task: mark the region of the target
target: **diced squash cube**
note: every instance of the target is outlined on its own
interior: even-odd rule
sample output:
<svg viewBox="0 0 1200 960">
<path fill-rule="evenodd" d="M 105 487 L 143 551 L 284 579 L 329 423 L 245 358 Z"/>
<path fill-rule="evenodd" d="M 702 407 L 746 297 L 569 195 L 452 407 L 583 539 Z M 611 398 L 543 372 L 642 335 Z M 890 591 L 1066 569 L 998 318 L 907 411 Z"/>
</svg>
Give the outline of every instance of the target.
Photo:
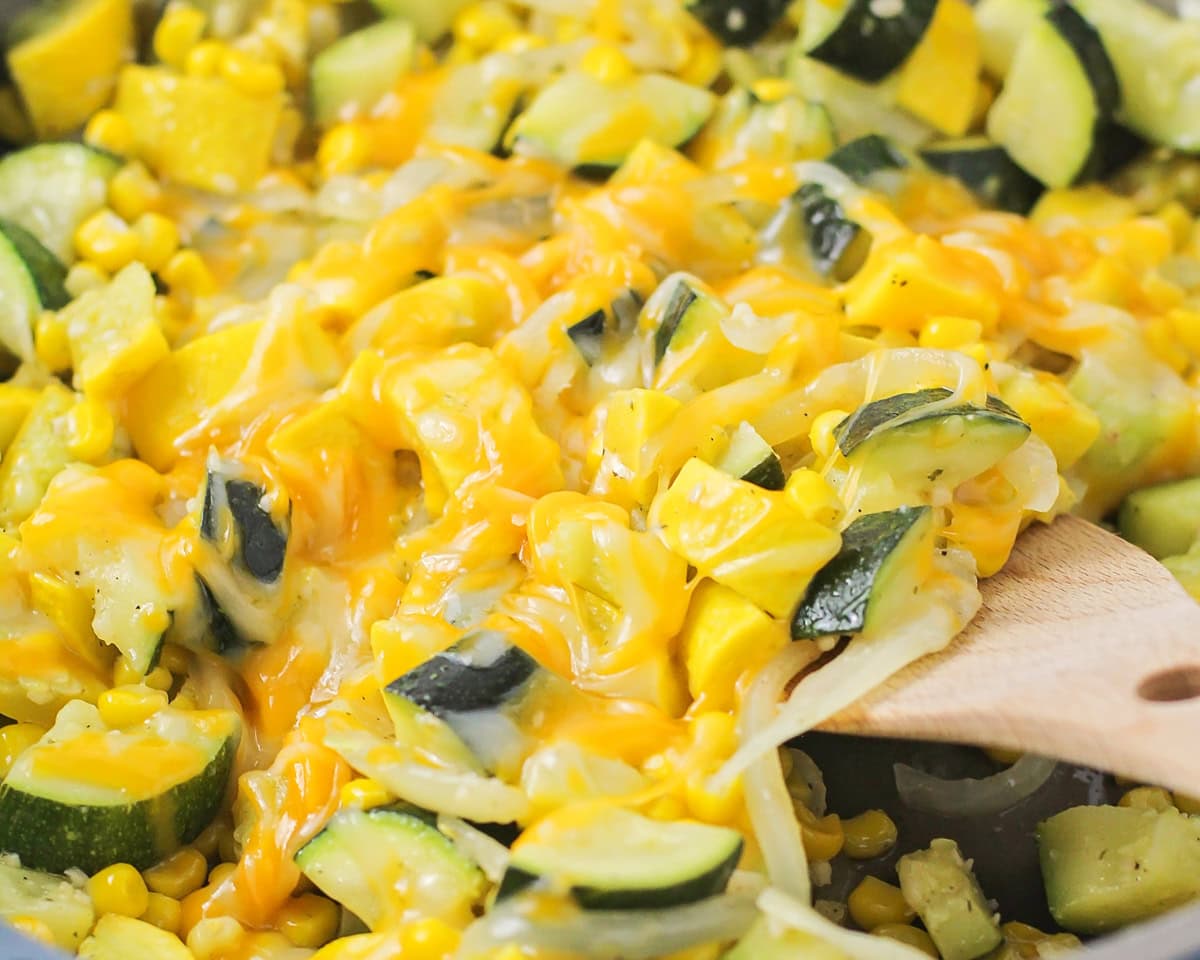
<svg viewBox="0 0 1200 960">
<path fill-rule="evenodd" d="M 806 589 L 813 574 L 838 552 L 841 540 L 837 531 L 805 517 L 793 507 L 785 493 L 769 491 L 730 476 L 700 460 L 689 460 L 669 487 L 654 500 L 648 524 L 667 546 L 697 568 L 698 572 L 737 592 L 775 617 L 789 616 Z"/>
<path fill-rule="evenodd" d="M 72 391 L 58 383 L 51 383 L 44 388 L 26 418 L 0 464 L 0 524 L 11 525 L 18 523 L 31 514 L 41 500 L 52 478 L 73 459 L 70 448 L 71 432 L 68 415 L 77 403 L 77 397 Z"/>
<path fill-rule="evenodd" d="M 502 288 L 482 275 L 460 274 L 454 276 L 434 278 L 389 297 L 364 316 L 347 332 L 347 339 L 355 351 L 372 347 L 391 354 L 412 347 L 441 347 L 460 342 L 471 342 L 486 346 L 511 315 L 511 309 Z"/>
<path fill-rule="evenodd" d="M 128 120 L 133 131 L 137 155 L 163 177 L 190 186 L 228 195 L 251 188 L 268 169 L 271 149 L 282 108 L 282 96 L 276 93 L 252 97 L 221 77 L 181 76 L 166 68 L 129 65 L 121 71 L 114 108 Z"/>
<path fill-rule="evenodd" d="M 787 631 L 758 607 L 734 591 L 713 581 L 703 581 L 693 593 L 680 637 L 681 652 L 686 666 L 689 691 L 693 698 L 712 710 L 729 710 L 736 706 L 735 683 L 748 667 L 761 664 L 789 642 Z"/>
<path fill-rule="evenodd" d="M 461 631 L 442 618 L 428 615 L 406 613 L 373 623 L 370 632 L 370 642 L 381 684 L 389 683 L 452 645 L 461 635 Z"/>
<path fill-rule="evenodd" d="M 134 262 L 126 267 L 106 286 L 85 292 L 61 311 L 59 318 L 65 326 L 70 347 L 75 386 L 86 394 L 105 400 L 118 398 L 126 392 L 170 351 L 154 309 L 155 286 L 152 278 L 142 263 Z"/>
<path fill-rule="evenodd" d="M 1061 471 L 1073 465 L 1086 453 L 1100 433 L 1100 420 L 1092 410 L 1074 397 L 1056 377 L 1043 371 L 1033 371 L 1029 373 L 1017 373 L 999 385 L 999 394 L 1052 450 Z"/>
<path fill-rule="evenodd" d="M 414 450 L 420 461 L 426 504 L 432 515 L 440 514 L 450 494 L 466 484 L 487 476 L 492 483 L 536 497 L 562 487 L 563 480 L 557 444 L 543 433 L 534 419 L 531 398 L 490 351 L 470 344 L 461 344 L 415 358 L 406 358 L 389 365 L 378 388 L 389 423 L 362 425 L 400 448 Z"/>
<path fill-rule="evenodd" d="M 979 94 L 979 82 L 982 58 L 979 35 L 968 0 L 942 0 L 937 5 L 931 22 L 923 38 L 899 71 L 896 89 L 896 103 L 948 136 L 961 136 L 967 132 Z"/>
<path fill-rule="evenodd" d="M 16 721 L 51 726 L 58 710 L 68 701 L 79 698 L 93 703 L 108 686 L 106 676 L 72 652 L 44 618 L 28 616 L 9 620 L 0 629 L 0 713 Z"/>
<path fill-rule="evenodd" d="M 591 493 L 628 508 L 647 505 L 654 494 L 657 480 L 652 459 L 645 451 L 646 444 L 670 422 L 682 405 L 680 401 L 660 391 L 637 388 L 613 392 L 598 404 L 592 412 L 589 433 L 595 438 L 587 458 L 586 471 L 591 480 Z"/>
<path fill-rule="evenodd" d="M 72 132 L 110 100 L 121 65 L 133 55 L 133 13 L 131 0 L 74 0 L 65 4 L 50 4 L 50 10 L 30 22 L 29 37 L 10 47 L 7 56 L 9 68 L 35 132 L 40 139 L 52 139 Z"/>
</svg>

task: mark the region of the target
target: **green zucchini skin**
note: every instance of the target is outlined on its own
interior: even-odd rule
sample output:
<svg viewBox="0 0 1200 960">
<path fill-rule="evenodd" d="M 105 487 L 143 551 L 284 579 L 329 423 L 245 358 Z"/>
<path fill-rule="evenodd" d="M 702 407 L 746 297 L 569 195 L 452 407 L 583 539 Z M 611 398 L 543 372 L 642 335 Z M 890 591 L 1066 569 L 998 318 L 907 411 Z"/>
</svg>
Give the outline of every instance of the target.
<svg viewBox="0 0 1200 960">
<path fill-rule="evenodd" d="M 786 478 L 780 461 L 777 456 L 772 455 L 762 461 L 748 472 L 742 475 L 740 479 L 765 489 L 776 491 L 783 490 L 786 484 Z"/>
<path fill-rule="evenodd" d="M 1120 106 L 1121 92 L 1118 78 L 1112 62 L 1105 50 L 1103 41 L 1098 31 L 1070 4 L 1062 3 L 1055 5 L 1045 14 L 1045 18 L 1071 47 L 1088 77 L 1099 113 L 1104 116 L 1110 116 Z"/>
<path fill-rule="evenodd" d="M 857 223 L 847 217 L 841 204 L 829 196 L 820 184 L 806 183 L 798 189 L 793 198 L 803 225 L 813 266 L 819 274 L 842 281 L 849 279 L 863 263 L 869 248 L 870 234 Z"/>
<path fill-rule="evenodd" d="M 71 299 L 64 286 L 67 270 L 60 260 L 39 241 L 32 233 L 13 221 L 0 219 L 0 231 L 17 252 L 24 262 L 37 290 L 42 306 L 50 310 L 58 310 L 65 306 Z"/>
<path fill-rule="evenodd" d="M 807 55 L 868 83 L 880 82 L 900 66 L 920 41 L 928 28 L 938 0 L 902 0 L 902 12 L 884 17 L 876 13 L 877 0 L 850 0 L 835 28 L 806 50 Z"/>
<path fill-rule="evenodd" d="M 141 870 L 156 864 L 183 845 L 192 841 L 215 817 L 224 798 L 236 751 L 237 737 L 227 738 L 201 774 L 155 797 L 125 805 L 95 805 L 73 804 L 25 792 L 6 782 L 0 786 L 0 850 L 18 855 L 24 865 L 57 873 L 73 868 L 91 874 L 113 863 L 126 862 Z"/>
<path fill-rule="evenodd" d="M 1200 534 L 1200 477 L 1192 477 L 1143 488 L 1129 494 L 1122 503 L 1117 513 L 1117 530 L 1123 537 L 1159 559 L 1187 553 Z"/>
<path fill-rule="evenodd" d="M 781 20 L 789 4 L 789 0 L 695 0 L 686 9 L 726 46 L 743 47 L 753 44 L 768 32 Z"/>
<path fill-rule="evenodd" d="M 252 481 L 232 478 L 210 467 L 206 480 L 200 528 L 201 536 L 210 542 L 216 542 L 220 531 L 216 489 L 221 487 L 237 533 L 239 542 L 235 559 L 239 566 L 260 583 L 269 584 L 276 582 L 282 573 L 288 540 L 288 530 L 277 525 L 269 513 L 261 507 L 260 502 L 267 492 Z"/>
<path fill-rule="evenodd" d="M 852 522 L 843 532 L 842 546 L 838 554 L 815 575 L 792 617 L 791 630 L 793 639 L 812 639 L 860 632 L 865 625 L 876 587 L 886 566 L 906 538 L 931 518 L 931 508 L 927 506 L 907 507 L 866 515 Z"/>
<path fill-rule="evenodd" d="M 1025 215 L 1031 210 L 1044 191 L 1043 185 L 1014 162 L 1003 147 L 982 137 L 972 137 L 936 143 L 922 150 L 920 156 L 930 168 L 958 180 L 988 206 Z"/>
<path fill-rule="evenodd" d="M 877 134 L 867 134 L 841 145 L 826 158 L 826 162 L 839 169 L 856 182 L 863 183 L 873 174 L 885 170 L 905 169 L 909 164 L 904 155 L 884 136 Z"/>
<path fill-rule="evenodd" d="M 674 337 L 685 317 L 699 298 L 699 294 L 687 283 L 681 282 L 676 287 L 664 311 L 662 319 L 654 334 L 654 348 L 655 364 L 661 363 Z"/>
<path fill-rule="evenodd" d="M 589 367 L 603 360 L 609 351 L 610 345 L 616 344 L 631 334 L 636 324 L 638 314 L 643 304 L 642 298 L 635 290 L 628 290 L 615 299 L 607 310 L 595 310 L 581 320 L 567 327 L 565 333 Z"/>
</svg>

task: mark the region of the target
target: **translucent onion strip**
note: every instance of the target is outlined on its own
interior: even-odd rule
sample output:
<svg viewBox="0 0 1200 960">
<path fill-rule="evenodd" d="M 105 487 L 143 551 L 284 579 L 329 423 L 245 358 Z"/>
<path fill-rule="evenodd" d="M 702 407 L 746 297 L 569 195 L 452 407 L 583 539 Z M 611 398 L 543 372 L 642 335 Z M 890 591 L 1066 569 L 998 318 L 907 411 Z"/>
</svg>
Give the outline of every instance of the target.
<svg viewBox="0 0 1200 960">
<path fill-rule="evenodd" d="M 984 778 L 943 779 L 904 764 L 894 764 L 893 772 L 900 799 L 912 808 L 946 816 L 989 816 L 1008 809 L 1034 793 L 1044 785 L 1057 767 L 1056 761 L 1026 753 L 1010 767 Z"/>
<path fill-rule="evenodd" d="M 850 930 L 839 926 L 824 917 L 813 908 L 777 889 L 768 889 L 759 896 L 758 906 L 769 919 L 785 927 L 814 937 L 836 948 L 855 960 L 928 960 L 924 952 L 893 939 Z"/>
</svg>

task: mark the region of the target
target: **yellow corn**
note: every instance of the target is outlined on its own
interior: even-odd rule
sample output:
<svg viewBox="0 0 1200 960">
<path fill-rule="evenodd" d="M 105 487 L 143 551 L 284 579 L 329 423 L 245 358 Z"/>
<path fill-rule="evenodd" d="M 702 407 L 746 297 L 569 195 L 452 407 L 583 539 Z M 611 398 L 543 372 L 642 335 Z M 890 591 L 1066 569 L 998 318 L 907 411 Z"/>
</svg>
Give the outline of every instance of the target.
<svg viewBox="0 0 1200 960">
<path fill-rule="evenodd" d="M 281 908 L 277 916 L 277 928 L 290 942 L 299 947 L 314 948 L 322 946 L 335 936 L 340 925 L 341 913 L 339 905 L 325 897 L 315 894 L 307 893 L 293 898 Z"/>
<path fill-rule="evenodd" d="M 391 802 L 391 796 L 385 788 L 375 780 L 367 778 L 359 778 L 350 781 L 343 786 L 340 793 L 340 806 L 345 807 L 367 809 L 384 805 Z"/>
<path fill-rule="evenodd" d="M 180 902 L 176 899 L 156 892 L 150 892 L 148 896 L 147 908 L 139 918 L 144 921 L 171 933 L 178 934 L 180 929 L 182 910 Z"/>
<path fill-rule="evenodd" d="M 219 885 L 229 878 L 237 869 L 237 864 L 230 862 L 222 862 L 213 867 L 208 874 L 208 884 L 215 886 Z"/>
<path fill-rule="evenodd" d="M 791 95 L 793 91 L 792 84 L 787 79 L 776 77 L 764 77 L 754 82 L 750 89 L 756 99 L 766 103 L 771 103 L 780 101 Z"/>
<path fill-rule="evenodd" d="M 202 38 L 206 25 L 206 17 L 202 11 L 189 5 L 173 3 L 168 7 L 155 30 L 152 42 L 154 53 L 160 61 L 180 70 L 185 68 L 189 55 Z"/>
<path fill-rule="evenodd" d="M 112 414 L 103 404 L 95 400 L 85 399 L 73 407 L 65 416 L 68 449 L 76 459 L 88 463 L 97 463 L 111 448 L 114 440 L 116 425 Z"/>
<path fill-rule="evenodd" d="M 89 145 L 122 156 L 129 154 L 134 146 L 133 128 L 125 117 L 113 110 L 101 110 L 92 116 L 84 130 L 84 141 Z"/>
<path fill-rule="evenodd" d="M 1123 794 L 1119 801 L 1119 805 L 1123 807 L 1164 811 L 1174 806 L 1174 800 L 1170 792 L 1160 787 L 1142 786 L 1130 790 Z"/>
<path fill-rule="evenodd" d="M 70 267 L 64 281 L 64 287 L 72 297 L 77 297 L 90 290 L 97 289 L 106 285 L 110 279 L 107 273 L 99 268 L 96 264 L 81 260 Z"/>
<path fill-rule="evenodd" d="M 919 346 L 934 349 L 957 349 L 978 342 L 983 334 L 982 325 L 979 321 L 957 316 L 939 316 L 930 318 L 923 324 L 918 337 Z"/>
<path fill-rule="evenodd" d="M 853 818 L 843 821 L 843 827 L 845 839 L 844 852 L 853 859 L 867 859 L 881 856 L 893 847 L 897 839 L 898 832 L 895 824 L 887 814 L 881 810 L 869 810 Z"/>
<path fill-rule="evenodd" d="M 149 212 L 137 218 L 133 225 L 139 244 L 139 258 L 150 271 L 158 271 L 167 263 L 179 247 L 179 232 L 174 222 L 160 214 Z"/>
<path fill-rule="evenodd" d="M 547 43 L 546 39 L 538 34 L 524 31 L 518 31 L 510 34 L 502 38 L 495 46 L 496 51 L 507 52 L 517 54 L 545 47 Z"/>
<path fill-rule="evenodd" d="M 453 33 L 456 41 L 469 47 L 478 52 L 485 52 L 493 49 L 504 40 L 520 32 L 520 23 L 504 3 L 493 0 L 483 0 L 464 9 L 454 18 Z"/>
<path fill-rule="evenodd" d="M 56 939 L 53 931 L 44 919 L 31 915 L 19 914 L 6 917 L 5 921 L 7 925 L 26 937 L 50 945 L 56 945 Z"/>
<path fill-rule="evenodd" d="M 828 861 L 840 853 L 844 844 L 844 833 L 841 818 L 836 814 L 828 814 L 818 819 L 807 807 L 800 803 L 795 803 L 794 807 L 801 830 L 802 842 L 809 860 Z"/>
<path fill-rule="evenodd" d="M 231 834 L 232 828 L 229 822 L 224 819 L 217 819 L 211 823 L 195 838 L 192 845 L 205 856 L 207 860 L 215 859 L 219 854 L 222 836 L 227 834 Z"/>
<path fill-rule="evenodd" d="M 227 47 L 218 41 L 206 40 L 198 43 L 187 54 L 184 69 L 188 75 L 196 77 L 207 77 L 216 76 L 221 70 Z"/>
<path fill-rule="evenodd" d="M 133 685 L 140 684 L 143 678 L 142 672 L 132 665 L 123 655 L 115 662 L 113 670 L 113 686 Z"/>
<path fill-rule="evenodd" d="M 97 699 L 97 708 L 104 723 L 112 728 L 121 729 L 141 723 L 167 705 L 167 697 L 163 692 L 144 686 L 119 686 L 106 691 Z"/>
<path fill-rule="evenodd" d="M 452 954 L 458 947 L 460 935 L 456 929 L 439 919 L 430 917 L 403 924 L 398 933 L 400 948 L 400 955 L 409 960 L 442 960 Z"/>
<path fill-rule="evenodd" d="M 191 665 L 191 654 L 186 648 L 173 643 L 165 643 L 159 656 L 159 665 L 176 675 L 185 674 Z"/>
<path fill-rule="evenodd" d="M 167 691 L 174 685 L 174 678 L 171 671 L 160 665 L 154 668 L 151 672 L 147 674 L 143 681 L 146 686 L 159 691 Z"/>
<path fill-rule="evenodd" d="M 70 369 L 72 362 L 69 340 L 65 326 L 54 312 L 43 311 L 36 322 L 35 329 L 35 351 L 40 361 L 52 372 L 59 372 Z"/>
<path fill-rule="evenodd" d="M 125 222 L 110 209 L 102 209 L 85 220 L 78 228 L 75 235 L 75 247 L 80 257 L 94 263 L 100 268 L 110 273 L 115 273 L 136 258 L 138 254 L 138 239 Z"/>
<path fill-rule="evenodd" d="M 849 414 L 845 411 L 834 409 L 818 415 L 814 420 L 809 432 L 810 443 L 815 453 L 823 460 L 828 460 L 835 452 L 837 445 L 834 430 Z"/>
<path fill-rule="evenodd" d="M 179 899 L 196 890 L 204 883 L 208 872 L 206 858 L 195 847 L 183 847 L 165 860 L 145 871 L 144 877 L 149 890 Z"/>
<path fill-rule="evenodd" d="M 279 67 L 272 63 L 263 62 L 240 50 L 231 48 L 227 50 L 220 64 L 220 74 L 241 92 L 251 97 L 268 97 L 278 94 L 285 86 L 285 79 Z"/>
<path fill-rule="evenodd" d="M 851 918 L 861 929 L 869 931 L 883 924 L 903 924 L 911 920 L 915 914 L 905 900 L 899 887 L 868 875 L 856 886 L 847 899 L 847 905 Z"/>
<path fill-rule="evenodd" d="M 828 526 L 833 526 L 839 521 L 844 512 L 843 504 L 832 486 L 817 472 L 807 468 L 801 468 L 792 472 L 787 481 L 784 492 L 794 507 L 806 518 Z"/>
<path fill-rule="evenodd" d="M 322 174 L 327 177 L 356 172 L 368 163 L 372 149 L 370 136 L 366 130 L 355 124 L 341 124 L 333 127 L 322 136 L 317 153 L 317 163 Z"/>
<path fill-rule="evenodd" d="M 152 178 L 145 166 L 139 163 L 129 163 L 122 167 L 108 183 L 108 202 L 113 211 L 128 222 L 133 222 L 148 211 L 154 209 L 161 200 L 162 191 L 157 181 Z"/>
<path fill-rule="evenodd" d="M 631 79 L 635 73 L 633 66 L 621 50 L 614 45 L 601 43 L 594 46 L 585 54 L 580 63 L 580 69 L 603 83 L 620 83 Z"/>
<path fill-rule="evenodd" d="M 723 47 L 706 31 L 702 31 L 691 39 L 689 55 L 683 66 L 678 72 L 678 77 L 687 83 L 706 88 L 720 75 L 723 65 Z"/>
<path fill-rule="evenodd" d="M 202 296 L 210 294 L 215 291 L 215 283 L 211 273 L 199 254 L 192 250 L 181 250 L 170 258 L 159 274 L 172 293 L 182 292 L 192 296 Z"/>
<path fill-rule="evenodd" d="M 87 885 L 98 915 L 115 914 L 136 918 L 145 913 L 149 903 L 149 894 L 143 878 L 134 867 L 126 863 L 119 863 L 103 869 L 90 878 Z"/>
<path fill-rule="evenodd" d="M 870 932 L 874 935 L 886 937 L 906 944 L 917 949 L 934 958 L 938 958 L 940 955 L 928 934 L 924 931 L 908 924 L 888 923 L 876 927 Z"/>
<path fill-rule="evenodd" d="M 187 934 L 186 944 L 197 960 L 215 960 L 228 956 L 237 949 L 244 936 L 243 928 L 235 918 L 227 917 L 219 917 L 205 918 L 196 923 Z"/>
<path fill-rule="evenodd" d="M 6 776 L 18 757 L 27 749 L 40 739 L 45 732 L 41 727 L 30 723 L 15 723 L 0 728 L 0 777 Z"/>
</svg>

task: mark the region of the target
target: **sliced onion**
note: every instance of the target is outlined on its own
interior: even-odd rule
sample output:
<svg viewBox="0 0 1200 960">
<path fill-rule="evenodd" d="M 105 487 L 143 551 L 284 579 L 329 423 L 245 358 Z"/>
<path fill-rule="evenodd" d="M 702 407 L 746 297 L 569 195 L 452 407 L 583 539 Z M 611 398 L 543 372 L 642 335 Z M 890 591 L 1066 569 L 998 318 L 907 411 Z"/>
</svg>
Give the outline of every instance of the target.
<svg viewBox="0 0 1200 960">
<path fill-rule="evenodd" d="M 512 943 L 551 953 L 562 953 L 597 960 L 649 960 L 704 944 L 731 942 L 744 934 L 757 915 L 753 897 L 737 894 L 726 894 L 682 906 L 655 910 L 613 910 L 593 911 L 571 910 L 558 903 L 552 912 L 532 897 L 500 904 L 466 928 L 456 957 L 470 960 Z"/>
<path fill-rule="evenodd" d="M 1011 766 L 985 778 L 943 779 L 904 764 L 895 764 L 893 769 L 896 786 L 901 800 L 912 808 L 945 816 L 971 817 L 992 815 L 1008 809 L 1034 793 L 1044 785 L 1057 767 L 1057 761 L 1026 753 Z"/>
<path fill-rule="evenodd" d="M 893 939 L 844 928 L 832 922 L 814 908 L 776 889 L 768 889 L 759 898 L 757 906 L 773 921 L 789 929 L 807 934 L 841 951 L 856 960 L 922 960 L 927 956 L 922 951 Z"/>
<path fill-rule="evenodd" d="M 470 858 L 475 861 L 491 883 L 499 883 L 507 867 L 510 857 L 509 850 L 497 840 L 460 818 L 440 815 L 437 820 L 437 828 L 450 839 Z"/>
</svg>

